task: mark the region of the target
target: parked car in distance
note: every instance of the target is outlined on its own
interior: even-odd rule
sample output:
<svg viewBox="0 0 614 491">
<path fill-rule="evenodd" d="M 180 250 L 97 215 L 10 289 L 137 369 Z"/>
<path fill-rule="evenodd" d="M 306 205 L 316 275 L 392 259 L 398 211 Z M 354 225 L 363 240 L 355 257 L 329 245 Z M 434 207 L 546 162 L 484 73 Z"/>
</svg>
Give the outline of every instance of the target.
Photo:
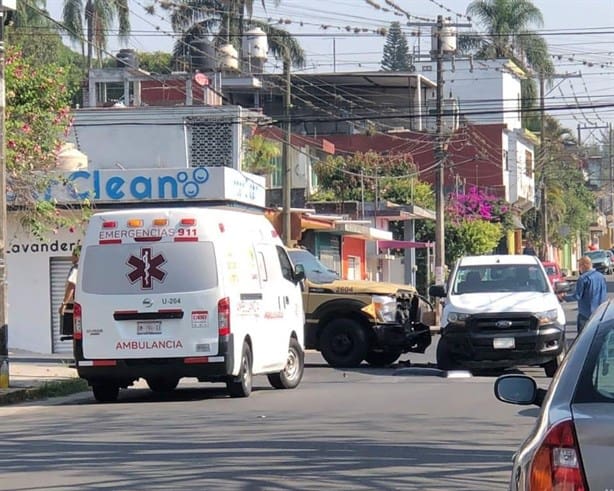
<svg viewBox="0 0 614 491">
<path fill-rule="evenodd" d="M 595 251 L 588 251 L 583 254 L 589 257 L 592 262 L 593 268 L 605 274 L 611 274 L 614 269 L 614 254 L 609 250 L 599 250 Z"/>
<path fill-rule="evenodd" d="M 548 279 L 553 287 L 554 288 L 556 284 L 559 284 L 559 289 L 569 290 L 570 285 L 566 280 L 566 276 L 561 269 L 557 263 L 552 261 L 542 261 L 542 264 L 547 275 Z"/>
<path fill-rule="evenodd" d="M 536 405 L 542 407 L 536 422 L 528 438 L 514 455 L 510 491 L 545 490 L 605 490 L 614 488 L 614 376 L 614 302 L 609 301 L 602 304 L 588 321 L 580 336 L 576 339 L 547 390 L 538 387 L 534 378 L 520 374 L 508 374 L 500 376 L 495 382 L 494 389 L 496 397 L 503 402 L 521 405 Z"/>
</svg>

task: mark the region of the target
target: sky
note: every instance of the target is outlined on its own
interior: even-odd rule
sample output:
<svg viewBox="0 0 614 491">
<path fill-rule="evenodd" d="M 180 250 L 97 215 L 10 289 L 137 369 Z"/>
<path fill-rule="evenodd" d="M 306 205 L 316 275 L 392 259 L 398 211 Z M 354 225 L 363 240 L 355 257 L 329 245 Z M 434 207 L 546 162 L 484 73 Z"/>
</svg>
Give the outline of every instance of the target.
<svg viewBox="0 0 614 491">
<path fill-rule="evenodd" d="M 459 28 L 460 32 L 469 29 L 483 33 L 482 26 L 464 16 L 469 0 L 309 0 L 279 0 L 265 0 L 266 12 L 262 7 L 260 0 L 254 0 L 254 17 L 282 26 L 297 36 L 307 55 L 307 65 L 302 73 L 379 70 L 385 38 L 377 33 L 393 21 L 401 22 L 411 50 L 426 55 L 430 47 L 429 28 L 439 14 L 461 24 L 471 23 L 471 28 Z M 552 86 L 546 88 L 546 108 L 584 106 L 571 110 L 557 110 L 552 112 L 565 126 L 576 131 L 580 125 L 582 140 L 588 140 L 591 136 L 604 130 L 597 127 L 614 123 L 614 6 L 614 0 L 533 0 L 534 4 L 541 10 L 545 25 L 534 29 L 546 39 L 558 74 L 568 76 L 554 79 Z M 155 15 L 146 14 L 144 7 L 158 4 L 160 0 L 129 0 L 132 34 L 127 43 L 122 45 L 111 39 L 108 50 L 114 52 L 122 48 L 132 48 L 138 51 L 171 51 L 174 41 L 172 30 L 165 18 L 165 12 L 158 8 Z M 60 19 L 64 0 L 47 0 L 47 7 L 53 18 Z M 269 60 L 268 68 L 273 72 L 281 69 L 277 61 Z M 410 18 L 403 14 L 395 16 L 395 11 L 409 13 Z"/>
</svg>

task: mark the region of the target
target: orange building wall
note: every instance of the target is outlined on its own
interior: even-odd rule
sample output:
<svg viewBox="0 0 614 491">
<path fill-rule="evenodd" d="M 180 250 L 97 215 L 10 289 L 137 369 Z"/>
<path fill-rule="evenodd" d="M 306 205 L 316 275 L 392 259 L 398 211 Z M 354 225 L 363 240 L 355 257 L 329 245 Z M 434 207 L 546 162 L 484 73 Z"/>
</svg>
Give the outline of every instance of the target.
<svg viewBox="0 0 614 491">
<path fill-rule="evenodd" d="M 360 279 L 367 279 L 366 268 L 366 252 L 365 241 L 362 239 L 346 236 L 344 236 L 342 243 L 341 259 L 342 261 L 342 276 L 345 280 L 348 276 L 348 256 L 360 257 Z"/>
</svg>

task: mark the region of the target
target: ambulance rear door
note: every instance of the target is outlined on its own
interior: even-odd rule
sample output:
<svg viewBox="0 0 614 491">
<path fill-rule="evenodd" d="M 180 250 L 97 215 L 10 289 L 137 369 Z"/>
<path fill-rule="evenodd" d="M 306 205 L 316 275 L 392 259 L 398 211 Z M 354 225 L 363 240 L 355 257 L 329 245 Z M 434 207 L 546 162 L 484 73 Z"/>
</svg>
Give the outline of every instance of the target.
<svg viewBox="0 0 614 491">
<path fill-rule="evenodd" d="M 77 301 L 81 305 L 83 354 L 86 359 L 114 359 L 161 358 L 217 355 L 219 347 L 217 312 L 220 300 L 215 241 L 204 232 L 208 225 L 194 213 L 178 209 L 164 210 L 153 209 L 96 215 L 92 219 L 82 254 Z"/>
</svg>

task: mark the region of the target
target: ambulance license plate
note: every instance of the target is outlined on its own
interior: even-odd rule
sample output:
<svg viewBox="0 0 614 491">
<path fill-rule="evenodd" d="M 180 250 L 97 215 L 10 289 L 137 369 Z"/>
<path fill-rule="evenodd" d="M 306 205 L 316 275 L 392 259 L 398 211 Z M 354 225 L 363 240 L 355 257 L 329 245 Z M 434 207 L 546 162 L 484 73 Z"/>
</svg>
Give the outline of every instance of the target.
<svg viewBox="0 0 614 491">
<path fill-rule="evenodd" d="M 161 321 L 137 321 L 137 334 L 141 335 L 142 334 L 146 335 L 149 334 L 161 334 Z"/>
<path fill-rule="evenodd" d="M 494 349 L 511 349 L 515 348 L 515 338 L 494 338 L 493 341 L 493 345 Z"/>
</svg>

